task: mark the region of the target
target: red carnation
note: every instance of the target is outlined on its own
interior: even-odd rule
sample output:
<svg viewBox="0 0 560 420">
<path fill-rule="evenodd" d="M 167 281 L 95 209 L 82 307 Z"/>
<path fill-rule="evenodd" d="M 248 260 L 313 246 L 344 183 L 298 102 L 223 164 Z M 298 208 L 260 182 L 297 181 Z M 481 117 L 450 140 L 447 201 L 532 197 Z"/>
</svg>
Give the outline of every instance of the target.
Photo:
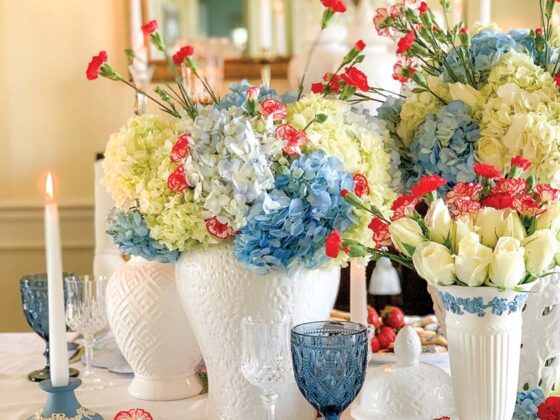
<svg viewBox="0 0 560 420">
<path fill-rule="evenodd" d="M 494 208 L 500 210 L 502 209 L 513 208 L 513 196 L 509 194 L 500 193 L 496 194 L 491 194 L 483 199 L 481 203 L 483 207 L 489 207 Z"/>
<path fill-rule="evenodd" d="M 182 192 L 189 187 L 189 186 L 186 180 L 185 173 L 183 165 L 180 165 L 175 171 L 170 174 L 167 181 L 167 185 L 170 190 L 177 192 Z"/>
<path fill-rule="evenodd" d="M 544 213 L 547 210 L 542 208 L 540 204 L 528 194 L 521 195 L 523 196 L 513 198 L 513 206 L 520 214 L 531 217 Z"/>
<path fill-rule="evenodd" d="M 422 14 L 429 12 L 429 8 L 426 2 L 421 2 L 421 3 L 418 9 L 419 13 Z"/>
<path fill-rule="evenodd" d="M 335 228 L 328 236 L 326 239 L 326 247 L 325 251 L 327 256 L 331 258 L 337 258 L 339 254 L 342 243 L 342 240 L 339 231 Z"/>
<path fill-rule="evenodd" d="M 100 51 L 98 55 L 92 57 L 91 61 L 89 63 L 86 71 L 86 75 L 88 80 L 94 80 L 98 78 L 100 69 L 105 62 L 107 62 L 108 58 L 106 51 Z"/>
<path fill-rule="evenodd" d="M 348 85 L 352 86 L 365 92 L 369 91 L 369 87 L 367 77 L 364 73 L 355 67 L 346 68 L 346 72 L 339 77 Z"/>
<path fill-rule="evenodd" d="M 369 188 L 368 182 L 365 176 L 364 176 L 360 174 L 353 175 L 353 179 L 355 183 L 354 192 L 358 197 L 361 197 L 365 195 L 368 195 L 370 191 Z"/>
<path fill-rule="evenodd" d="M 450 420 L 450 417 L 446 416 L 436 419 L 433 420 Z"/>
<path fill-rule="evenodd" d="M 321 94 L 323 90 L 323 85 L 321 82 L 311 83 L 311 92 L 317 94 Z"/>
<path fill-rule="evenodd" d="M 504 194 L 516 195 L 523 194 L 527 189 L 527 182 L 525 179 L 517 178 L 507 178 L 498 180 L 495 186 L 491 190 L 491 194 L 506 193 Z"/>
<path fill-rule="evenodd" d="M 326 72 L 323 76 L 323 80 L 327 83 L 330 79 L 331 80 L 329 86 L 329 91 L 336 93 L 340 90 L 341 86 L 340 85 L 340 80 L 341 76 L 336 74 L 334 76 L 330 73 Z M 332 81 L 331 79 L 332 76 Z"/>
<path fill-rule="evenodd" d="M 502 171 L 494 165 L 489 164 L 475 163 L 473 168 L 475 173 L 479 176 L 489 179 L 494 179 L 502 177 Z"/>
<path fill-rule="evenodd" d="M 358 51 L 363 51 L 366 46 L 366 45 L 363 40 L 359 40 L 355 43 L 354 48 Z"/>
<path fill-rule="evenodd" d="M 345 2 L 342 0 L 320 0 L 323 5 L 323 6 L 329 9 L 333 12 L 344 13 L 347 9 Z"/>
<path fill-rule="evenodd" d="M 534 188 L 541 201 L 546 202 L 560 200 L 560 190 L 557 189 L 548 184 L 539 184 Z"/>
<path fill-rule="evenodd" d="M 189 57 L 193 56 L 194 52 L 194 48 L 190 45 L 186 45 L 179 49 L 172 57 L 173 61 L 176 66 L 180 66 L 184 61 L 187 57 Z"/>
<path fill-rule="evenodd" d="M 189 148 L 189 142 L 188 138 L 191 136 L 188 132 L 179 136 L 177 140 L 172 149 L 170 158 L 172 162 L 177 162 L 181 161 L 188 156 Z"/>
<path fill-rule="evenodd" d="M 483 189 L 483 185 L 476 183 L 457 183 L 451 191 L 447 192 L 447 196 L 448 202 L 451 205 L 460 200 L 473 200 L 478 201 L 480 198 L 480 193 Z"/>
<path fill-rule="evenodd" d="M 288 155 L 291 156 L 299 155 L 301 152 L 299 147 L 303 145 L 307 142 L 307 137 L 305 132 L 294 127 L 288 124 L 284 124 L 277 127 L 276 132 L 276 138 L 287 142 L 286 146 L 283 148 L 283 152 Z"/>
<path fill-rule="evenodd" d="M 468 28 L 465 26 L 464 26 L 460 29 L 459 33 L 462 35 L 468 35 Z"/>
<path fill-rule="evenodd" d="M 261 115 L 266 118 L 272 115 L 272 119 L 275 121 L 281 120 L 287 117 L 287 111 L 286 106 L 282 104 L 279 100 L 275 99 L 266 99 L 260 103 L 258 108 Z"/>
<path fill-rule="evenodd" d="M 211 217 L 213 218 L 206 219 L 205 222 L 207 230 L 210 234 L 219 239 L 226 239 L 230 237 L 235 234 L 234 229 L 226 223 L 223 223 L 218 220 L 217 217 Z"/>
<path fill-rule="evenodd" d="M 560 419 L 560 397 L 549 397 L 545 402 L 538 407 L 538 416 L 540 420 L 556 420 Z"/>
<path fill-rule="evenodd" d="M 419 182 L 414 186 L 412 187 L 411 192 L 413 196 L 417 197 L 421 197 L 434 191 L 441 187 L 446 185 L 448 183 L 444 179 L 437 175 L 428 175 L 421 178 Z"/>
<path fill-rule="evenodd" d="M 412 214 L 416 206 L 419 202 L 418 198 L 411 195 L 402 195 L 397 198 L 393 203 L 391 207 L 393 214 L 392 220 L 396 220 L 403 217 L 407 217 Z"/>
<path fill-rule="evenodd" d="M 520 168 L 525 171 L 525 170 L 529 169 L 532 165 L 532 163 L 528 160 L 520 156 L 517 156 L 511 159 L 511 166 L 515 166 Z"/>
<path fill-rule="evenodd" d="M 390 20 L 392 17 L 389 12 L 386 8 L 379 8 L 376 10 L 376 14 L 373 20 L 374 25 L 377 31 L 378 35 L 383 36 L 388 36 L 392 35 L 394 31 L 389 25 Z"/>
<path fill-rule="evenodd" d="M 557 86 L 560 87 L 560 74 L 556 75 L 554 79 Z"/>
<path fill-rule="evenodd" d="M 113 420 L 154 420 L 152 414 L 146 410 L 137 408 L 136 409 L 132 409 L 128 411 L 120 411 L 115 415 Z"/>
<path fill-rule="evenodd" d="M 539 27 L 535 29 L 535 33 L 537 37 L 543 37 L 544 35 L 544 29 L 541 27 Z"/>
<path fill-rule="evenodd" d="M 384 247 L 389 247 L 393 245 L 391 239 L 389 231 L 389 224 L 378 218 L 373 218 L 367 227 L 372 230 L 373 234 L 372 238 L 375 243 L 375 248 L 378 249 Z"/>
<path fill-rule="evenodd" d="M 453 213 L 453 217 L 477 213 L 481 207 L 481 203 L 477 201 L 472 200 L 465 198 L 463 198 L 458 200 L 454 203 L 455 209 Z"/>
<path fill-rule="evenodd" d="M 141 29 L 145 36 L 146 34 L 146 36 L 150 35 L 155 32 L 158 28 L 158 24 L 156 20 L 152 20 L 147 23 L 143 25 L 142 25 Z"/>
<path fill-rule="evenodd" d="M 411 31 L 399 40 L 397 46 L 397 54 L 402 54 L 410 50 L 414 44 L 415 42 L 415 33 L 412 29 Z"/>
</svg>

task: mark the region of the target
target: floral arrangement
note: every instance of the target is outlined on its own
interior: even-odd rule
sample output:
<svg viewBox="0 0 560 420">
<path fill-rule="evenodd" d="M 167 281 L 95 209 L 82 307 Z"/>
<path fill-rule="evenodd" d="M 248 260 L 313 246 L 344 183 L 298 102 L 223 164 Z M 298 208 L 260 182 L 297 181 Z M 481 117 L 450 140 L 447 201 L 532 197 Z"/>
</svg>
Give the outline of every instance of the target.
<svg viewBox="0 0 560 420">
<path fill-rule="evenodd" d="M 394 66 L 393 78 L 403 83 L 402 94 L 395 94 L 368 86 L 367 81 L 358 69 L 343 63 L 345 73 L 337 73 L 314 85 L 313 90 L 357 102 L 372 100 L 381 102 L 377 115 L 384 123 L 400 153 L 402 181 L 408 189 L 426 175 L 438 175 L 448 181 L 445 187 L 448 191 L 457 183 L 474 182 L 476 177 L 472 167 L 475 162 L 490 164 L 507 171 L 512 157 L 520 155 L 534 162 L 531 172 L 539 182 L 560 186 L 560 32 L 550 23 L 558 0 L 537 0 L 535 7 L 541 6 L 542 27 L 529 31 L 517 30 L 506 33 L 484 27 L 472 34 L 462 23 L 452 26 L 448 22 L 451 1 L 440 0 L 446 22 L 440 22 L 425 2 L 418 0 L 401 0 L 391 7 L 378 9 L 373 23 L 379 35 L 396 39 L 399 59 Z"/>
<path fill-rule="evenodd" d="M 535 388 L 527 391 L 521 391 L 517 393 L 516 407 L 513 418 L 513 420 L 554 420 L 560 418 L 560 397 L 552 396 L 546 398 L 544 392 L 539 388 Z"/>
<path fill-rule="evenodd" d="M 473 168 L 479 182 L 455 184 L 446 194 L 444 201 L 439 192 L 447 185 L 447 181 L 437 175 L 425 175 L 411 190 L 410 194 L 400 196 L 393 202 L 391 219 L 386 218 L 378 208 L 368 206 L 352 191 L 342 191 L 346 201 L 359 208 L 369 211 L 373 217 L 369 225 L 375 246 L 371 248 L 347 239 L 336 229 L 327 237 L 326 254 L 335 259 L 342 251 L 356 257 L 370 255 L 375 259 L 386 256 L 405 266 L 415 269 L 421 277 L 432 285 L 488 286 L 500 289 L 523 290 L 522 286 L 548 274 L 560 261 L 560 191 L 547 184 L 537 184 L 535 175 L 529 175 L 532 164 L 524 158 L 514 157 L 510 163 L 510 169 L 506 174 L 493 165 L 476 163 Z M 422 216 L 422 205 L 426 212 Z"/>
<path fill-rule="evenodd" d="M 292 271 L 318 268 L 335 262 L 344 264 L 351 256 L 342 254 L 336 262 L 327 257 L 325 250 L 326 238 L 333 229 L 345 232 L 348 240 L 370 242 L 367 212 L 352 207 L 340 194 L 350 189 L 366 203 L 388 211 L 395 196 L 394 189 L 399 158 L 393 151 L 392 137 L 380 134 L 379 121 L 347 102 L 321 94 L 279 94 L 266 86 L 252 86 L 245 82 L 231 86 L 229 92 L 221 99 L 199 75 L 192 46 L 184 46 L 171 55 L 157 29 L 157 22 L 153 21 L 143 26 L 144 33 L 167 58 L 177 82 L 175 86 L 157 87 L 154 95 L 140 90 L 111 67 L 104 52 L 94 57 L 88 67 L 87 78 L 93 80 L 100 76 L 127 84 L 156 103 L 167 116 L 143 115 L 132 118 L 125 127 L 111 137 L 106 149 L 104 166 L 106 175 L 103 181 L 117 204 L 110 217 L 108 231 L 123 252 L 165 262 L 175 262 L 182 252 L 231 242 L 235 258 L 249 269 L 263 274 L 275 269 Z M 213 103 L 206 105 L 194 103 L 180 77 L 187 71 L 199 78 Z M 324 0 L 323 28 L 335 14 L 345 12 L 344 2 Z M 362 51 L 365 45 L 360 40 L 348 53 L 344 61 L 351 67 L 363 59 Z"/>
</svg>

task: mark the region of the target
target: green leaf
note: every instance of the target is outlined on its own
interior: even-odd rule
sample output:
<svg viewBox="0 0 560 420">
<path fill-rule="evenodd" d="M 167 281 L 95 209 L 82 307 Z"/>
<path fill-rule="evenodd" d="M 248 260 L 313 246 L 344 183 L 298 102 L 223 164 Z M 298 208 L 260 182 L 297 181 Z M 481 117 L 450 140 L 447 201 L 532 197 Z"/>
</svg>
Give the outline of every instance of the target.
<svg viewBox="0 0 560 420">
<path fill-rule="evenodd" d="M 406 253 L 411 256 L 413 256 L 416 249 L 416 248 L 408 244 L 402 244 L 402 245 L 405 249 Z"/>
<path fill-rule="evenodd" d="M 325 114 L 320 113 L 315 116 L 315 122 L 320 123 L 322 123 L 326 121 L 328 117 L 326 114 Z"/>
</svg>

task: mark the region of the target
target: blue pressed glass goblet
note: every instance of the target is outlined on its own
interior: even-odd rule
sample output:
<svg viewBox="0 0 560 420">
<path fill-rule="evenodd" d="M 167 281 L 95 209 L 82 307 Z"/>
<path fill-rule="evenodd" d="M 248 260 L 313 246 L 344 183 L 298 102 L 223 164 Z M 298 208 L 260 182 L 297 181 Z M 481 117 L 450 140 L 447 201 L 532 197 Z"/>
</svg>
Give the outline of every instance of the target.
<svg viewBox="0 0 560 420">
<path fill-rule="evenodd" d="M 302 324 L 294 327 L 291 333 L 291 345 L 293 365 L 296 381 L 300 390 L 309 403 L 317 409 L 326 420 L 333 420 L 340 419 L 341 414 L 352 402 L 361 390 L 366 374 L 368 350 L 368 341 L 367 328 L 360 324 L 350 322 L 322 321 Z"/>
<path fill-rule="evenodd" d="M 43 381 L 50 378 L 49 361 L 49 326 L 48 303 L 48 281 L 46 273 L 24 275 L 20 280 L 20 290 L 23 309 L 26 320 L 29 325 L 45 342 L 45 348 L 44 355 L 46 359 L 46 366 L 40 370 L 34 370 L 28 374 L 28 379 L 35 382 Z M 75 377 L 80 373 L 76 369 L 70 368 L 70 376 Z M 63 273 L 64 278 L 74 275 L 71 273 Z"/>
</svg>

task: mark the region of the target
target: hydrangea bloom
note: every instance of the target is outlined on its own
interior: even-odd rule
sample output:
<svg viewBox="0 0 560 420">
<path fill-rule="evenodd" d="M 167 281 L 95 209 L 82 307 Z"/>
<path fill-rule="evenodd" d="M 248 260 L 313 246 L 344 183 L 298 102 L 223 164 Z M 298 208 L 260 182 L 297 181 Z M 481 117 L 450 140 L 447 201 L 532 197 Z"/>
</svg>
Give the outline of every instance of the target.
<svg viewBox="0 0 560 420">
<path fill-rule="evenodd" d="M 103 164 L 105 172 L 103 182 L 110 193 L 118 208 L 125 209 L 137 207 L 143 214 L 156 214 L 162 211 L 168 198 L 171 193 L 166 187 L 167 178 L 174 168 L 169 158 L 172 147 L 178 135 L 184 131 L 188 123 L 181 120 L 166 120 L 153 115 L 143 115 L 130 119 L 127 125 L 118 132 L 112 135 L 107 145 Z"/>
<path fill-rule="evenodd" d="M 545 401 L 545 396 L 543 392 L 540 388 L 535 388 L 528 391 L 520 391 L 517 395 L 515 413 L 514 411 L 513 420 L 538 420 L 538 406 Z"/>
<path fill-rule="evenodd" d="M 246 100 L 247 91 L 253 86 L 248 81 L 244 80 L 239 83 L 233 83 L 229 85 L 228 93 L 222 98 L 217 106 L 220 109 L 228 109 L 232 107 L 241 108 Z M 285 104 L 295 101 L 297 99 L 297 95 L 292 93 L 286 93 L 280 96 L 278 94 L 275 90 L 263 84 L 260 87 L 259 102 L 269 98 L 282 100 L 280 101 Z"/>
<path fill-rule="evenodd" d="M 492 68 L 504 54 L 513 51 L 522 52 L 528 55 L 532 60 L 537 59 L 537 54 L 534 39 L 531 38 L 528 31 L 516 30 L 506 33 L 496 32 L 489 29 L 481 31 L 473 36 L 470 51 L 475 73 L 476 82 L 480 86 L 485 83 Z M 451 51 L 447 57 L 447 61 L 450 65 L 455 75 L 465 83 L 467 80 L 464 67 L 458 58 L 456 51 Z M 445 80 L 451 80 L 446 69 L 443 73 Z"/>
<path fill-rule="evenodd" d="M 538 180 L 543 183 L 551 183 L 555 186 L 560 185 L 560 92 L 550 74 L 534 64 L 528 55 L 518 53 L 510 53 L 503 56 L 490 73 L 487 84 L 482 91 L 487 98 L 483 106 L 481 118 L 481 138 L 477 145 L 477 159 L 485 163 L 490 163 L 504 169 L 508 169 L 511 158 L 517 155 L 521 155 L 535 163 L 528 173 L 536 175 Z"/>
<path fill-rule="evenodd" d="M 302 148 L 302 152 L 308 154 L 317 150 L 323 150 L 329 155 L 338 157 L 343 161 L 345 169 L 353 176 L 358 174 L 366 178 L 369 189 L 369 194 L 361 198 L 368 204 L 372 204 L 383 209 L 388 209 L 395 196 L 392 177 L 395 173 L 393 165 L 399 163 L 388 150 L 394 145 L 389 136 L 381 137 L 378 121 L 354 109 L 346 102 L 324 98 L 319 95 L 312 94 L 304 97 L 299 101 L 288 106 L 288 122 L 298 129 L 303 129 L 314 119 L 317 114 L 323 114 L 327 116 L 326 120 L 322 123 L 313 123 L 306 130 L 308 141 Z M 343 239 L 351 239 L 365 243 L 372 243 L 371 234 L 367 227 L 370 221 L 369 215 L 357 213 L 358 223 L 344 232 Z"/>
<path fill-rule="evenodd" d="M 276 140 L 273 130 L 266 127 L 264 121 L 259 117 L 254 118 L 245 114 L 242 109 L 235 106 L 228 109 L 219 109 L 211 105 L 200 110 L 191 133 L 190 155 L 184 163 L 186 176 L 190 186 L 194 188 L 194 199 L 203 209 L 202 214 L 204 219 L 215 217 L 222 223 L 226 223 L 236 230 L 244 226 L 249 204 L 253 203 L 262 192 L 274 188 L 274 176 L 275 162 L 282 159 L 283 142 Z"/>
<path fill-rule="evenodd" d="M 430 174 L 438 175 L 448 181 L 448 189 L 458 182 L 471 182 L 475 180 L 475 175 L 472 169 L 474 162 L 474 146 L 479 137 L 479 128 L 472 116 L 470 107 L 461 101 L 453 101 L 439 110 L 436 114 L 428 114 L 423 122 L 419 127 L 410 148 L 411 159 L 415 164 L 411 172 L 403 174 L 406 185 L 410 187 L 417 182 L 423 175 Z"/>
<path fill-rule="evenodd" d="M 354 188 L 351 175 L 345 170 L 344 165 L 338 158 L 328 155 L 323 151 L 318 150 L 308 155 L 302 155 L 293 162 L 290 167 L 280 171 L 276 178 L 275 187 L 272 191 L 262 193 L 251 208 L 247 217 L 247 224 L 234 239 L 234 254 L 237 259 L 249 268 L 263 274 L 275 268 L 283 268 L 289 271 L 318 268 L 328 260 L 325 251 L 325 242 L 328 235 L 334 228 L 344 232 L 353 222 L 352 208 L 340 195 L 341 190 Z"/>
<path fill-rule="evenodd" d="M 175 263 L 178 259 L 180 253 L 171 250 L 161 243 L 157 241 L 150 236 L 150 230 L 146 224 L 141 214 L 135 210 L 124 212 L 115 208 L 109 218 L 107 233 L 111 236 L 122 252 L 128 255 L 139 256 L 149 260 L 156 260 L 165 263 Z"/>
</svg>

